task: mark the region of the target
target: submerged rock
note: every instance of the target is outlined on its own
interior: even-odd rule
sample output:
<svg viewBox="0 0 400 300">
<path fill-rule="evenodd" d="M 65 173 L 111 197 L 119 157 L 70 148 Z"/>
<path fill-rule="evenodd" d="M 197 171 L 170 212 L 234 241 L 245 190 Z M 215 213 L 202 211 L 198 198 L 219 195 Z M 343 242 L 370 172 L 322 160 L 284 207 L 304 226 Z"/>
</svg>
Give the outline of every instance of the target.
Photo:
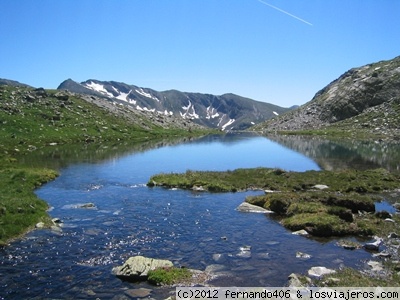
<svg viewBox="0 0 400 300">
<path fill-rule="evenodd" d="M 310 259 L 312 256 L 309 254 L 298 251 L 297 253 L 296 251 L 296 258 L 305 259 Z"/>
<path fill-rule="evenodd" d="M 239 253 L 237 255 L 238 257 L 245 258 L 251 258 L 252 254 L 251 253 L 251 246 L 244 246 L 239 248 Z"/>
<path fill-rule="evenodd" d="M 130 281 L 135 281 L 146 280 L 148 276 L 148 272 L 155 269 L 159 268 L 168 267 L 173 267 L 173 263 L 168 260 L 149 258 L 142 256 L 135 256 L 130 258 L 121 266 L 113 267 L 112 272 L 113 274 L 122 279 Z"/>
<path fill-rule="evenodd" d="M 354 250 L 362 248 L 362 245 L 360 243 L 349 240 L 341 240 L 337 242 L 337 244 L 338 246 L 343 248 L 347 250 Z"/>
<path fill-rule="evenodd" d="M 143 298 L 147 297 L 151 294 L 152 290 L 151 289 L 143 288 L 139 288 L 137 289 L 130 289 L 125 291 L 125 294 L 129 296 L 129 297 L 136 298 Z"/>
<path fill-rule="evenodd" d="M 76 206 L 79 208 L 96 208 L 95 204 L 93 203 L 83 203 L 85 204 L 80 204 Z"/>
</svg>

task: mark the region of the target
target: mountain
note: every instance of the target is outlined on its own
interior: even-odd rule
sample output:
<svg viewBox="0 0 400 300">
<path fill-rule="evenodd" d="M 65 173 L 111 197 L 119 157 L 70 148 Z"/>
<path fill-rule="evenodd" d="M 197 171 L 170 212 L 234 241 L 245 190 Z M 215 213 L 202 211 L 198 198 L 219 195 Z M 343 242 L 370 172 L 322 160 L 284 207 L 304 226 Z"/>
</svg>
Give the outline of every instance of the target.
<svg viewBox="0 0 400 300">
<path fill-rule="evenodd" d="M 222 130 L 241 130 L 269 119 L 277 115 L 284 113 L 289 109 L 239 96 L 234 94 L 226 94 L 219 96 L 208 94 L 182 92 L 175 90 L 170 90 L 161 92 L 150 89 L 113 81 L 102 81 L 91 79 L 81 83 L 68 79 L 60 84 L 58 90 L 67 90 L 71 92 L 90 95 L 100 97 L 109 101 L 131 107 L 138 111 L 145 111 L 160 115 L 166 115 L 173 116 L 192 121 L 201 125 L 213 128 L 218 128 Z"/>
<path fill-rule="evenodd" d="M 0 78 L 0 86 L 4 85 L 18 87 L 30 87 L 29 85 L 21 83 L 17 81 L 6 79 Z"/>
<path fill-rule="evenodd" d="M 268 131 L 283 130 L 296 130 L 319 129 L 329 126 L 342 126 L 342 128 L 367 128 L 371 127 L 378 128 L 383 132 L 398 130 L 400 118 L 400 55 L 392 60 L 382 61 L 351 69 L 346 72 L 338 78 L 316 93 L 312 100 L 300 107 L 276 118 L 254 127 L 255 130 L 264 130 Z"/>
</svg>

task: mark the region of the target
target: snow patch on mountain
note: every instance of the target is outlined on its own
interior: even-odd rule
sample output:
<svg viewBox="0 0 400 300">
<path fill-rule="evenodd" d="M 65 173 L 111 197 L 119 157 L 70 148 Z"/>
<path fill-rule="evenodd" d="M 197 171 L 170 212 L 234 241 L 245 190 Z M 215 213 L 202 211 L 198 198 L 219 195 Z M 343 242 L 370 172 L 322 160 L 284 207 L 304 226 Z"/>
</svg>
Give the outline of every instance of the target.
<svg viewBox="0 0 400 300">
<path fill-rule="evenodd" d="M 162 111 L 157 111 L 158 113 L 166 116 L 171 116 L 174 114 L 172 113 L 174 112 L 170 111 L 165 110 L 164 112 Z"/>
<path fill-rule="evenodd" d="M 273 114 L 277 116 L 279 115 L 277 112 L 273 111 Z"/>
<path fill-rule="evenodd" d="M 226 131 L 225 130 L 227 127 L 235 122 L 235 119 L 228 119 L 230 120 L 221 127 L 222 131 Z"/>
<path fill-rule="evenodd" d="M 211 107 L 211 105 L 206 108 L 207 116 L 206 114 L 206 119 L 213 119 L 220 116 L 220 115 L 215 108 Z"/>
<path fill-rule="evenodd" d="M 131 92 L 131 90 L 127 93 L 123 93 L 118 91 L 114 88 L 119 94 L 117 97 L 114 98 L 124 101 L 130 102 L 128 98 L 128 97 Z M 133 104 L 136 104 L 136 100 L 135 103 Z"/>
<path fill-rule="evenodd" d="M 190 119 L 199 119 L 199 115 L 197 114 L 195 110 L 194 105 L 193 106 L 191 102 L 189 99 L 189 104 L 186 106 L 182 106 L 182 109 L 184 109 L 184 112 L 180 112 L 181 117 L 185 119 L 187 118 Z"/>
<path fill-rule="evenodd" d="M 104 87 L 104 85 L 96 83 L 92 81 L 89 83 L 85 84 L 87 88 L 88 88 L 101 93 L 109 97 L 114 97 L 114 95 L 106 90 Z"/>
<path fill-rule="evenodd" d="M 158 102 L 160 102 L 160 100 L 156 97 L 150 94 L 151 93 L 147 93 L 141 88 L 137 89 L 135 89 L 136 92 L 141 95 L 146 97 L 157 101 Z"/>
</svg>

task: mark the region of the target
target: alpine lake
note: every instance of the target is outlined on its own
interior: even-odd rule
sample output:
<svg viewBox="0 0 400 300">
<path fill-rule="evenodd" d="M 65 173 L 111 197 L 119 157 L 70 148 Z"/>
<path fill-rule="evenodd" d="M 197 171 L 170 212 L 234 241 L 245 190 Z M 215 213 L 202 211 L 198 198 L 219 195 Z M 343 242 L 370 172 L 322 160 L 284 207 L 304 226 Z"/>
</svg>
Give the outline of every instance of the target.
<svg viewBox="0 0 400 300">
<path fill-rule="evenodd" d="M 48 203 L 50 216 L 62 220 L 60 230 L 37 229 L 0 250 L 0 299 L 135 299 L 135 291 L 147 291 L 147 298 L 166 299 L 175 288 L 169 287 L 156 287 L 145 282 L 131 283 L 120 280 L 111 273 L 113 267 L 120 265 L 131 256 L 139 255 L 170 260 L 176 265 L 201 270 L 208 268 L 216 274 L 211 284 L 218 286 L 285 286 L 290 273 L 306 273 L 313 265 L 336 269 L 345 266 L 362 269 L 373 254 L 365 250 L 350 251 L 338 246 L 335 238 L 326 239 L 297 236 L 288 231 L 268 214 L 239 212 L 235 209 L 243 202 L 246 196 L 262 194 L 263 190 L 232 193 L 213 193 L 145 186 L 150 177 L 157 173 L 185 172 L 189 170 L 211 170 L 220 171 L 258 167 L 281 168 L 289 171 L 386 168 L 391 171 L 400 171 L 400 144 L 375 141 L 366 142 L 347 140 L 334 142 L 310 137 L 288 136 L 275 136 L 265 137 L 247 133 L 229 133 L 224 135 L 213 135 L 196 139 L 150 142 L 133 145 L 117 144 L 112 145 L 58 146 L 36 151 L 22 158 L 25 164 L 43 166 L 59 170 L 61 176 L 37 190 L 36 194 Z M 394 200 L 389 198 L 378 205 L 387 209 Z M 309 256 L 295 257 L 300 252 Z"/>
</svg>

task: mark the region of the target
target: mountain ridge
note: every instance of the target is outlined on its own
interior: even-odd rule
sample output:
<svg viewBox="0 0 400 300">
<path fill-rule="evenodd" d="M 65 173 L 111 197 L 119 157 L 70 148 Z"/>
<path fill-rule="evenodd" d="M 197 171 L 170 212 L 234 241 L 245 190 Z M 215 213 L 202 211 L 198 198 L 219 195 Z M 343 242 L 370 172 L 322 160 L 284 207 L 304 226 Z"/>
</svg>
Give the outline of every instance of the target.
<svg viewBox="0 0 400 300">
<path fill-rule="evenodd" d="M 357 129 L 380 128 L 380 132 L 384 134 L 388 132 L 398 135 L 398 114 L 400 102 L 400 55 L 390 60 L 381 61 L 350 69 L 316 93 L 311 100 L 298 108 L 253 127 L 252 130 L 271 131 L 290 131 L 323 129 L 336 127 L 342 129 Z"/>
<path fill-rule="evenodd" d="M 76 82 L 71 79 L 67 79 L 59 85 L 57 89 L 62 90 L 105 98 L 112 102 L 117 104 L 130 106 L 137 110 L 150 112 L 189 119 L 196 123 L 207 127 L 216 128 L 223 130 L 242 130 L 247 128 L 290 110 L 290 108 L 285 108 L 272 104 L 258 101 L 230 93 L 227 93 L 219 96 L 210 94 L 186 92 L 182 92 L 174 89 L 163 91 L 158 91 L 148 88 L 139 87 L 134 85 L 113 81 L 102 81 L 94 79 L 90 79 L 80 83 Z"/>
</svg>

